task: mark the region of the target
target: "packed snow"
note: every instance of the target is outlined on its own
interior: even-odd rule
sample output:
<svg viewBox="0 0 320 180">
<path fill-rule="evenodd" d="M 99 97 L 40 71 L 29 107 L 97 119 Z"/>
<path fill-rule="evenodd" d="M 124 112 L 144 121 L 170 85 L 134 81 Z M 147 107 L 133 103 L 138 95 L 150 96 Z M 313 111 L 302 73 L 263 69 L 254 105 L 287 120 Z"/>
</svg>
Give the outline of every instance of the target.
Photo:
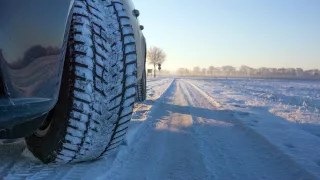
<svg viewBox="0 0 320 180">
<path fill-rule="evenodd" d="M 153 179 L 174 179 L 188 180 L 201 179 L 209 180 L 214 179 L 289 179 L 320 179 L 320 82 L 312 81 L 285 80 L 233 79 L 185 78 L 148 78 L 147 83 L 147 100 L 135 105 L 134 112 L 130 126 L 124 141 L 117 152 L 97 161 L 83 163 L 62 165 L 55 164 L 45 165 L 35 159 L 25 146 L 23 141 L 13 142 L 7 141 L 0 145 L 0 179 L 102 179 Z"/>
</svg>

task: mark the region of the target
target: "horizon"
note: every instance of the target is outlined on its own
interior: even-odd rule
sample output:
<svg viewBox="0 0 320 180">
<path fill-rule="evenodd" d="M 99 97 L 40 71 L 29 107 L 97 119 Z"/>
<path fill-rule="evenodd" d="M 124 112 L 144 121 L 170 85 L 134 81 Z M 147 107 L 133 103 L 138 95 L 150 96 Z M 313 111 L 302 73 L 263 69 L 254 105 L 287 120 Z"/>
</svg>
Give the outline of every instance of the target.
<svg viewBox="0 0 320 180">
<path fill-rule="evenodd" d="M 187 69 L 192 71 L 194 69 L 192 68 L 199 67 L 200 69 L 204 68 L 208 69 L 211 65 L 210 65 L 206 67 L 198 66 L 194 66 L 189 68 L 183 67 L 178 67 L 175 69 L 170 70 L 172 69 L 170 69 L 162 68 L 161 71 L 168 71 L 174 73 L 180 69 L 183 68 L 183 69 Z M 274 68 L 279 69 L 283 69 L 281 68 L 287 69 L 291 69 L 291 67 L 256 67 L 248 66 L 248 67 L 255 69 L 265 68 L 270 69 Z M 296 69 L 300 68 L 304 71 L 315 70 L 319 70 L 320 72 L 320 68 L 305 68 L 297 67 L 292 69 Z M 212 66 L 215 68 L 220 68 L 224 66 L 231 66 L 237 69 L 237 70 L 243 66 L 247 66 L 247 65 L 236 66 L 228 65 L 223 65 L 221 66 Z M 153 69 L 153 66 L 149 64 L 147 64 L 147 69 Z M 156 67 L 156 71 L 158 71 L 157 66 Z"/>
<path fill-rule="evenodd" d="M 239 2 L 235 0 L 219 1 L 206 0 L 196 1 L 173 1 L 165 0 L 161 1 L 143 0 L 134 0 L 135 6 L 141 13 L 139 18 L 140 22 L 145 28 L 143 31 L 146 37 L 148 47 L 152 46 L 156 46 L 163 49 L 167 55 L 167 59 L 162 67 L 167 70 L 175 71 L 181 67 L 191 69 L 196 66 L 206 68 L 210 66 L 219 67 L 227 65 L 238 67 L 245 65 L 255 68 L 265 67 L 270 68 L 301 68 L 305 70 L 314 69 L 320 69 L 320 1 L 311 0 L 305 1 L 294 1 L 286 0 L 280 1 L 272 0 L 267 2 L 261 1 L 248 0 Z"/>
</svg>

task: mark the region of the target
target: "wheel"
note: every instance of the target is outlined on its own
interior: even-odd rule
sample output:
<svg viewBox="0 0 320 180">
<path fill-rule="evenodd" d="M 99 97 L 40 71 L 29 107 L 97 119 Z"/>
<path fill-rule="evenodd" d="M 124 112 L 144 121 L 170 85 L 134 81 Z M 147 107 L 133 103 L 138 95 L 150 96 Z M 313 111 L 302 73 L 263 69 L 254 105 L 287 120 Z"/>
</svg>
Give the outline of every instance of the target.
<svg viewBox="0 0 320 180">
<path fill-rule="evenodd" d="M 103 156 L 115 150 L 121 143 L 128 128 L 128 122 L 130 121 L 136 94 L 136 73 L 137 59 L 134 34 L 129 17 L 122 3 L 116 0 L 76 0 L 74 5 L 67 49 L 61 84 L 60 92 L 57 104 L 51 112 L 47 115 L 46 120 L 40 128 L 32 135 L 26 138 L 26 142 L 30 150 L 34 155 L 45 163 L 56 162 L 64 163 L 85 161 L 95 159 Z"/>
<path fill-rule="evenodd" d="M 142 41 L 144 44 L 144 55 L 143 64 L 142 77 L 137 84 L 137 95 L 136 102 L 141 102 L 145 100 L 146 100 L 146 83 L 147 85 L 146 81 L 147 77 L 146 76 L 146 63 L 147 49 L 145 37 L 143 35 L 143 39 Z M 141 70 L 138 71 L 141 72 Z"/>
<path fill-rule="evenodd" d="M 140 82 L 138 82 L 137 87 L 137 100 L 135 101 L 140 102 L 141 102 L 145 100 L 146 98 L 146 73 L 144 69 L 142 76 L 142 78 Z"/>
</svg>

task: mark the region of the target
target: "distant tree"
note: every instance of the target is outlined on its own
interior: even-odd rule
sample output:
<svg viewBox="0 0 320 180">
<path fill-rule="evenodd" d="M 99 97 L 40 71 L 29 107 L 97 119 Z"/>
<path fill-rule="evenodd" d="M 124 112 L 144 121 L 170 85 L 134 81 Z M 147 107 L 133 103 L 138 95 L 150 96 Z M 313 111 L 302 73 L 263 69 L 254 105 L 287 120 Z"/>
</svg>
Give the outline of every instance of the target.
<svg viewBox="0 0 320 180">
<path fill-rule="evenodd" d="M 249 75 L 253 74 L 254 70 L 255 69 L 245 65 L 242 65 L 239 70 L 241 73 L 242 74 L 246 75 L 247 76 L 251 76 Z"/>
<path fill-rule="evenodd" d="M 193 72 L 194 75 L 199 75 L 200 73 L 200 67 L 196 66 L 198 67 L 194 67 Z"/>
<path fill-rule="evenodd" d="M 295 68 L 287 68 L 285 72 L 286 75 L 290 77 L 295 77 L 297 75 L 296 70 Z"/>
<path fill-rule="evenodd" d="M 296 68 L 296 72 L 297 76 L 303 76 L 303 69 L 301 68 Z"/>
<path fill-rule="evenodd" d="M 222 71 L 222 68 L 221 67 L 218 67 L 214 68 L 214 72 L 213 70 L 214 76 L 216 76 L 221 75 Z"/>
<path fill-rule="evenodd" d="M 277 68 L 270 68 L 270 71 L 273 76 L 276 76 L 278 72 Z"/>
<path fill-rule="evenodd" d="M 210 76 L 214 75 L 214 72 L 215 68 L 212 66 L 211 65 L 208 69 L 208 71 L 207 71 L 209 75 L 212 75 Z"/>
<path fill-rule="evenodd" d="M 232 66 L 223 66 L 222 68 L 226 75 L 229 76 L 234 75 L 236 70 L 237 69 Z"/>
<path fill-rule="evenodd" d="M 162 69 L 161 72 L 161 76 L 164 76 L 171 75 L 171 72 L 168 70 Z"/>
<path fill-rule="evenodd" d="M 284 76 L 286 72 L 286 69 L 284 68 L 278 68 L 277 72 L 279 76 Z"/>
<path fill-rule="evenodd" d="M 269 69 L 265 67 L 262 67 L 258 69 L 259 73 L 262 77 L 266 77 L 270 75 L 271 73 Z"/>
<path fill-rule="evenodd" d="M 148 49 L 147 56 L 149 64 L 152 64 L 154 68 L 154 78 L 156 75 L 156 66 L 159 64 L 163 64 L 163 63 L 166 59 L 166 55 L 164 51 L 160 48 L 156 47 L 151 47 Z"/>
<path fill-rule="evenodd" d="M 182 76 L 185 75 L 185 68 L 180 68 L 177 70 L 177 74 Z"/>
<path fill-rule="evenodd" d="M 188 75 L 190 75 L 190 70 L 186 68 L 185 70 L 185 74 Z"/>
<path fill-rule="evenodd" d="M 308 76 L 310 77 L 315 76 L 319 76 L 319 74 L 320 74 L 318 69 L 311 69 L 306 71 L 305 71 Z"/>
<path fill-rule="evenodd" d="M 206 71 L 207 72 L 206 68 L 202 68 L 201 71 L 201 75 L 206 75 Z"/>
</svg>

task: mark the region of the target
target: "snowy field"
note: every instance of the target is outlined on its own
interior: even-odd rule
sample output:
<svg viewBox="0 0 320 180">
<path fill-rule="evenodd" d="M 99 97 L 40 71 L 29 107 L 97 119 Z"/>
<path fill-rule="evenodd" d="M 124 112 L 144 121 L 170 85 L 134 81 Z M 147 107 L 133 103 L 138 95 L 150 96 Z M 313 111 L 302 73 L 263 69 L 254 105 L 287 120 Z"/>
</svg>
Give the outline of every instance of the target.
<svg viewBox="0 0 320 180">
<path fill-rule="evenodd" d="M 63 165 L 44 165 L 32 157 L 26 149 L 23 141 L 10 144 L 0 144 L 0 179 L 30 179 L 115 179 L 120 180 L 124 179 L 177 180 L 246 179 L 279 179 L 283 180 L 304 179 L 320 179 L 320 82 L 310 81 L 262 80 L 228 79 L 214 79 L 152 78 L 147 80 L 147 100 L 135 106 L 133 117 L 130 127 L 125 139 L 118 152 L 98 161 L 77 164 Z"/>
</svg>

